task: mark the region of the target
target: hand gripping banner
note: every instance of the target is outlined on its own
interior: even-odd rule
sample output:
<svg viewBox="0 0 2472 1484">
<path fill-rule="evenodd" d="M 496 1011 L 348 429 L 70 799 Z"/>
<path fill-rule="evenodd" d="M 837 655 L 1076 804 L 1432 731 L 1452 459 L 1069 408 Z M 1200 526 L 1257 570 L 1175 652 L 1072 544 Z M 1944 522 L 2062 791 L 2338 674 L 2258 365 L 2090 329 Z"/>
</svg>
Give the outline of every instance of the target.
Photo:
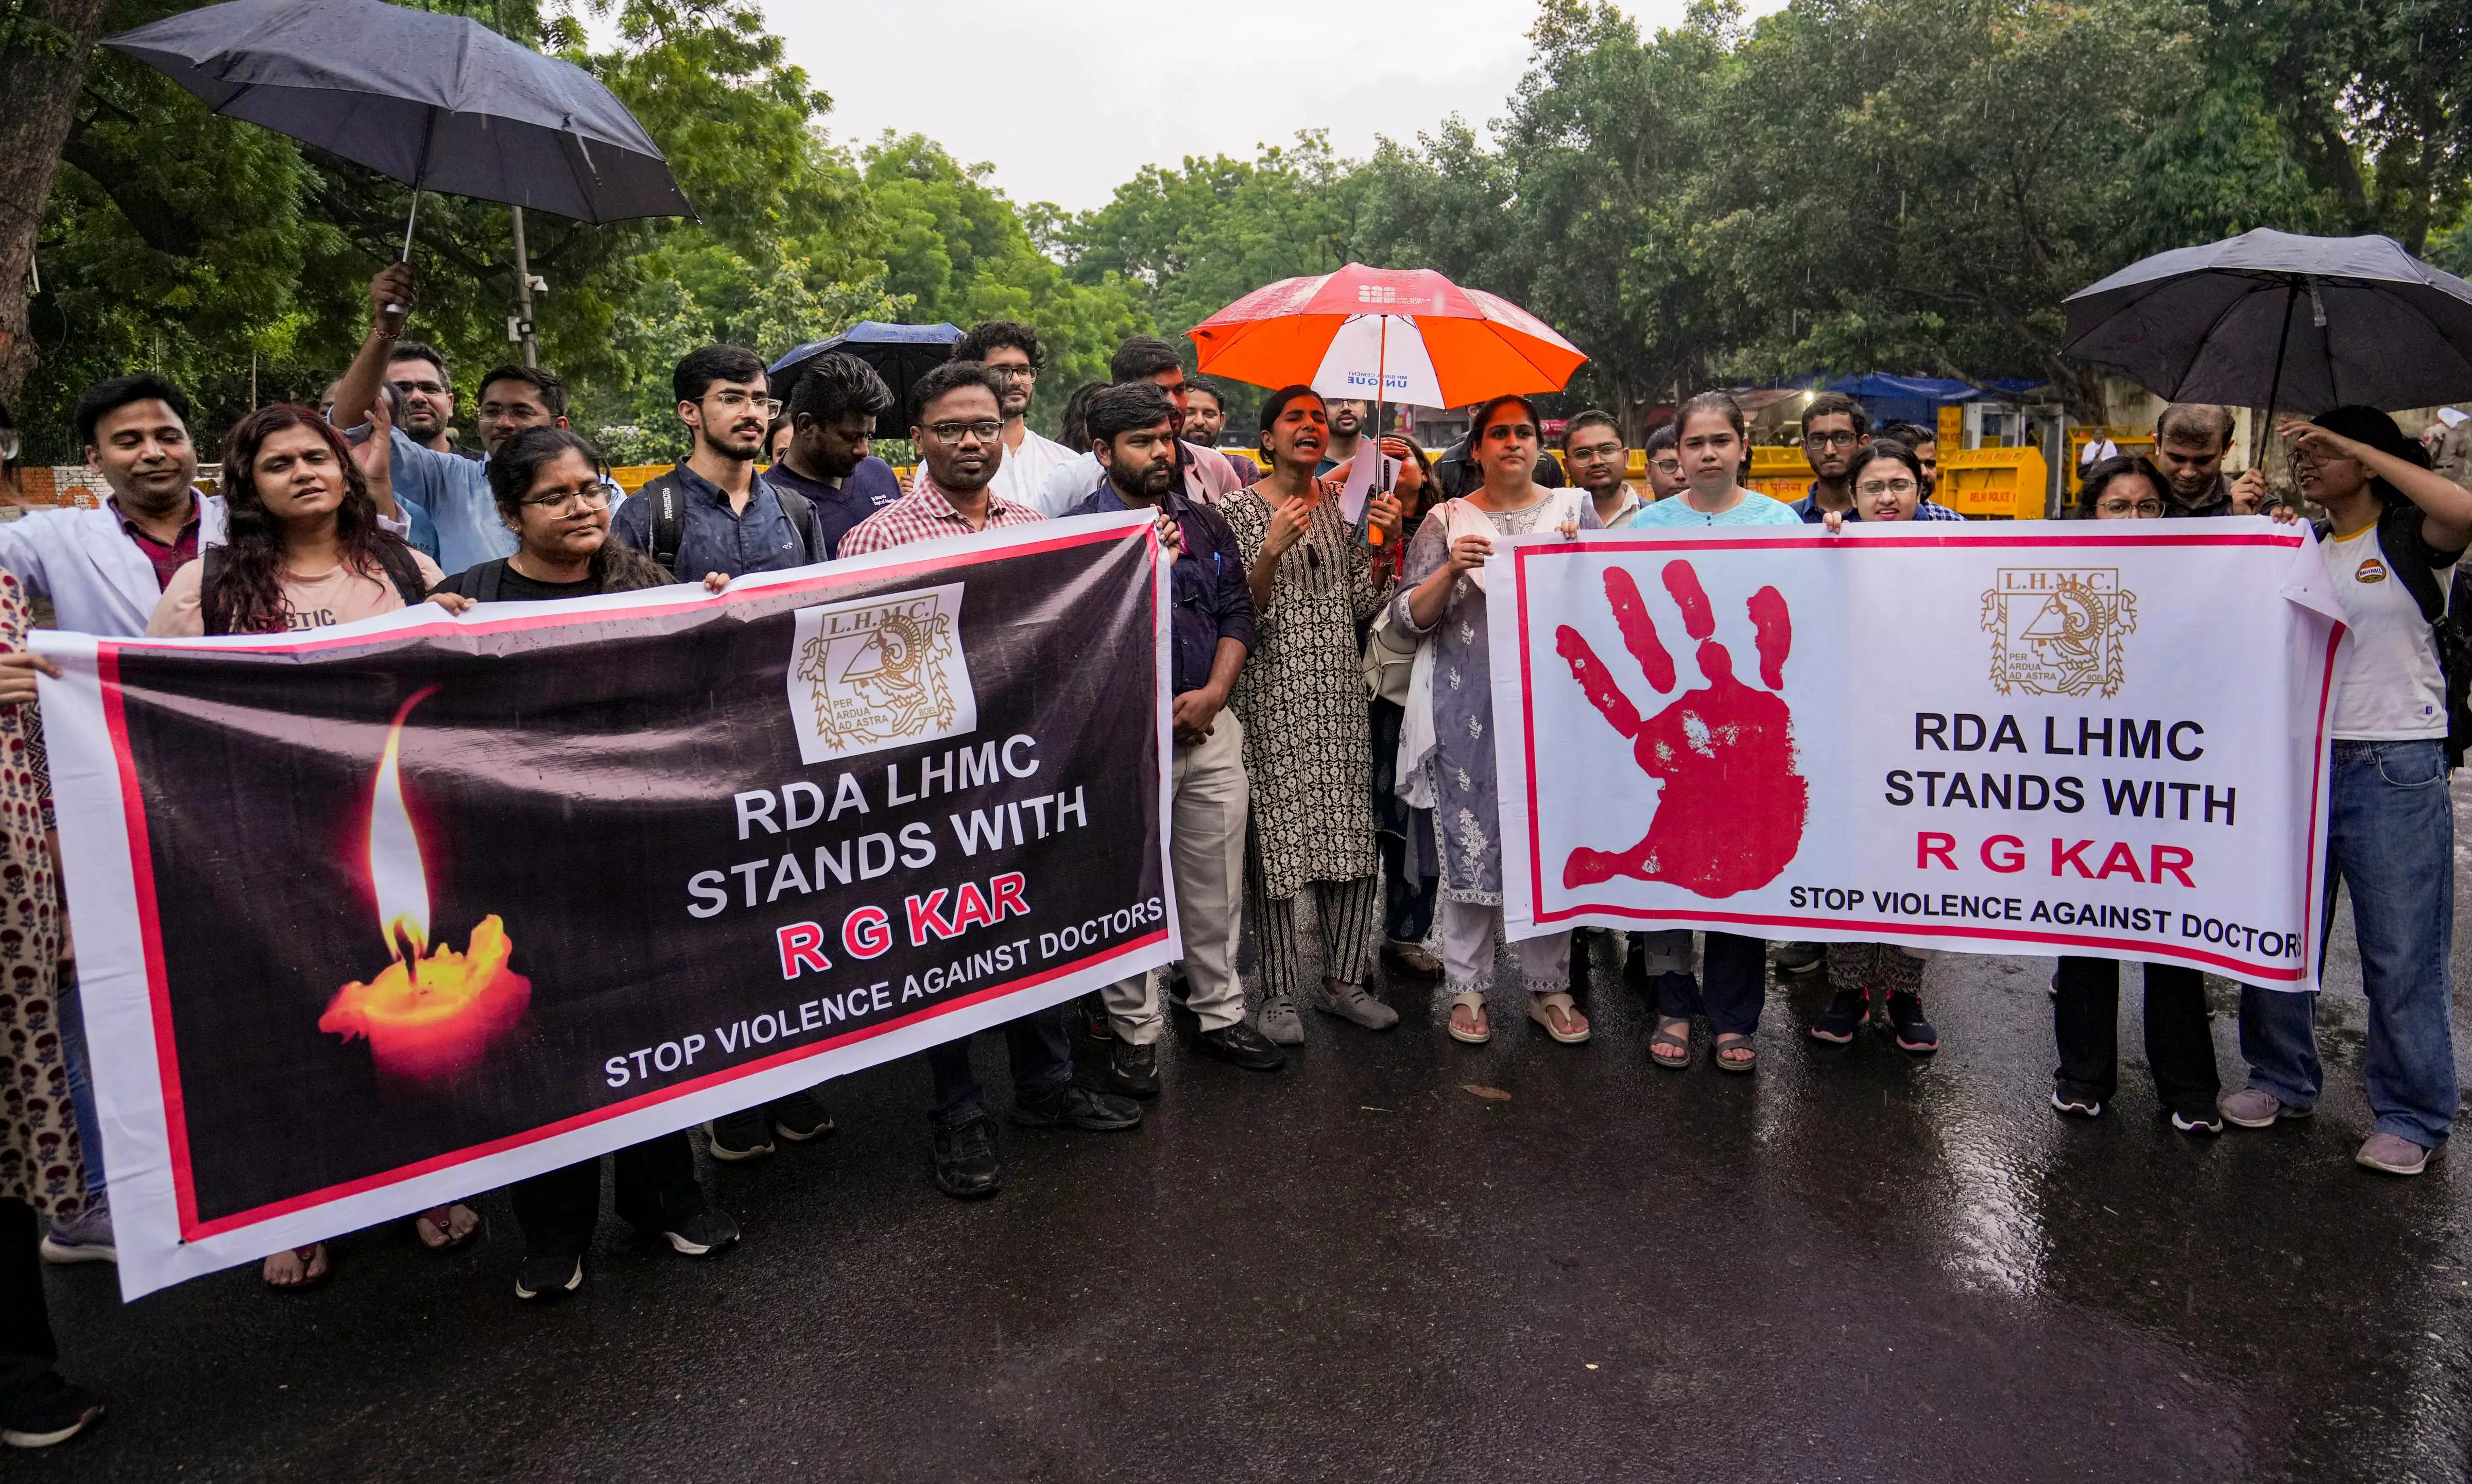
<svg viewBox="0 0 2472 1484">
<path fill-rule="evenodd" d="M 2270 988 L 2315 989 L 2329 715 L 2341 617 L 2309 530 L 2228 517 L 2201 522 L 1859 525 L 1835 537 L 1814 528 L 1550 534 L 1498 545 L 1490 642 L 1509 935 L 1524 938 L 1581 925 L 1638 930 L 1697 928 L 1774 939 L 1890 942 L 1917 948 L 2175 961 Z"/>
<path fill-rule="evenodd" d="M 66 675 L 41 691 L 126 1296 L 550 1170 L 1007 1021 L 1174 958 L 1180 951 L 1163 832 L 1169 720 L 1166 565 L 1144 515 L 1070 520 L 743 580 L 718 599 L 682 587 L 561 602 L 483 604 L 457 618 L 431 604 L 345 629 L 181 642 L 40 637 Z"/>
</svg>

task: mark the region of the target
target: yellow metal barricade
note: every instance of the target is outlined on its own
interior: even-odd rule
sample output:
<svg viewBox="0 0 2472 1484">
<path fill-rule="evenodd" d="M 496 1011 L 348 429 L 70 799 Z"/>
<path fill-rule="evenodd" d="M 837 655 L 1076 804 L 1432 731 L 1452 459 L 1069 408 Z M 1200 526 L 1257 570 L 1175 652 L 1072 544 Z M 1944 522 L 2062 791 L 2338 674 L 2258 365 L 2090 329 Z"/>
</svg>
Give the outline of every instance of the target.
<svg viewBox="0 0 2472 1484">
<path fill-rule="evenodd" d="M 2116 445 L 2122 455 L 2153 458 L 2158 447 L 2154 429 L 2128 425 L 2072 425 L 2068 431 L 2068 445 L 2070 477 L 2073 485 L 2076 472 L 2084 468 L 2083 451 L 2088 444 L 2101 440 L 2107 440 Z"/>
<path fill-rule="evenodd" d="M 2030 448 L 1983 448 L 1940 453 L 1936 501 L 1970 518 L 2002 519 L 2041 519 L 2047 514 L 2048 463 L 2038 450 Z"/>
<path fill-rule="evenodd" d="M 1747 487 L 1786 503 L 1795 502 L 1807 497 L 1814 477 L 1803 450 L 1797 446 L 1753 446 L 1748 467 L 1743 482 Z"/>
</svg>

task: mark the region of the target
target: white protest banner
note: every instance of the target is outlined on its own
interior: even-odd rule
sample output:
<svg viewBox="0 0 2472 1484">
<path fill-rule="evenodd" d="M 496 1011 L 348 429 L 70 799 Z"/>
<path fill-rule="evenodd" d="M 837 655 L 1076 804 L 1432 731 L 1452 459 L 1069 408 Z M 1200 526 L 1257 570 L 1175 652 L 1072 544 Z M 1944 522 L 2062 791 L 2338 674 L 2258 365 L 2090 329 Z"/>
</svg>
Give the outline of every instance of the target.
<svg viewBox="0 0 2472 1484">
<path fill-rule="evenodd" d="M 1699 928 L 1775 939 L 1884 942 L 1967 952 L 2090 954 L 2180 962 L 2270 988 L 2315 989 L 2327 738 L 2341 616 L 2311 531 L 2264 521 L 1858 525 L 1834 537 L 1817 527 L 1642 530 L 1520 538 L 1496 547 L 1491 648 L 1508 934 L 1523 938 L 1575 927 Z"/>
</svg>

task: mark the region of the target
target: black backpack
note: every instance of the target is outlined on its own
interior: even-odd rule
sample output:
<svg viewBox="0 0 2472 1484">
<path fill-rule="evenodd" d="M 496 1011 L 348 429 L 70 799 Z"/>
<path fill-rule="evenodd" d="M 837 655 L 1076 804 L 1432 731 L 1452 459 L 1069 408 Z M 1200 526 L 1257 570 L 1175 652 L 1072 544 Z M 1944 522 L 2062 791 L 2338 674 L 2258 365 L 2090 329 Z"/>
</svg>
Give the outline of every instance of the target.
<svg viewBox="0 0 2472 1484">
<path fill-rule="evenodd" d="M 684 498 L 677 470 L 647 482 L 632 498 L 653 500 L 649 555 L 661 566 L 686 581 L 701 577 L 677 574 L 676 565 L 682 537 Z M 765 485 L 772 491 L 799 540 L 806 562 L 819 562 L 821 544 L 812 502 L 802 494 L 768 481 Z"/>
<path fill-rule="evenodd" d="M 428 592 L 409 544 L 382 534 L 376 546 L 381 566 L 408 608 L 424 601 Z M 206 635 L 219 635 L 230 632 L 218 618 L 214 597 L 226 568 L 229 548 L 221 544 L 203 548 L 199 555 L 202 565 L 200 591 L 201 609 Z"/>
<path fill-rule="evenodd" d="M 2422 513 L 2416 505 L 2388 506 L 2376 524 L 2382 553 L 2431 625 L 2432 639 L 2442 667 L 2447 728 L 2445 751 L 2450 768 L 2460 767 L 2472 744 L 2472 629 L 2466 626 L 2465 612 L 2472 591 L 2466 588 L 2461 565 L 2457 566 L 2450 592 L 2440 588 L 2436 575 L 2444 564 L 2422 536 Z M 2313 523 L 2321 543 L 2331 537 L 2331 522 Z"/>
</svg>

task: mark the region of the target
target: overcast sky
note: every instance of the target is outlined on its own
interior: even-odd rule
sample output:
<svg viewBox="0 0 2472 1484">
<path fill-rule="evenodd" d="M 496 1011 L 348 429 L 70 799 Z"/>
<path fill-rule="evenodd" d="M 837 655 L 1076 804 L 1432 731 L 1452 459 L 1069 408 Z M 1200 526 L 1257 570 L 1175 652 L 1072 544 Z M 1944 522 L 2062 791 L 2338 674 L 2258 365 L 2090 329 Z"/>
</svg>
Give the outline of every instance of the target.
<svg viewBox="0 0 2472 1484">
<path fill-rule="evenodd" d="M 1075 211 L 1104 204 L 1116 185 L 1151 162 L 1173 166 L 1189 154 L 1251 157 L 1258 143 L 1286 143 L 1299 129 L 1325 128 L 1342 154 L 1362 157 L 1379 134 L 1409 142 L 1455 110 L 1479 127 L 1498 114 L 1527 65 L 1526 31 L 1535 12 L 1525 0 L 1394 0 L 1352 5 L 1286 0 L 1159 5 L 1112 0 L 770 0 L 765 14 L 796 61 L 836 102 L 826 123 L 840 140 L 866 142 L 886 128 L 929 134 L 965 163 L 993 162 L 995 184 L 1017 201 L 1050 200 Z M 1634 0 L 1625 6 L 1647 32 L 1680 22 L 1687 0 Z M 1781 8 L 1783 0 L 1750 0 L 1754 15 Z"/>
</svg>

